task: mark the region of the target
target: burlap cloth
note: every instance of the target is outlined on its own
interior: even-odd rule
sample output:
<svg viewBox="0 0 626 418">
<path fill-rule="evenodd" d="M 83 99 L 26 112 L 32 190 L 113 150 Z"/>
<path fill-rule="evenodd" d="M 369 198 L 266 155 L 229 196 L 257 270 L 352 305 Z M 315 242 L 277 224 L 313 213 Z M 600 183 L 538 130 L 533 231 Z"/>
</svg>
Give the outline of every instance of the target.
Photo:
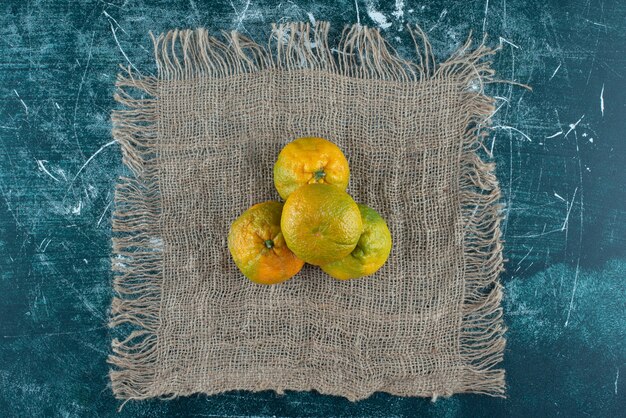
<svg viewBox="0 0 626 418">
<path fill-rule="evenodd" d="M 421 29 L 411 28 L 418 54 L 411 62 L 398 57 L 377 30 L 356 25 L 345 30 L 335 48 L 328 45 L 326 23 L 274 25 L 269 45 L 262 46 L 234 32 L 217 39 L 203 30 L 170 32 L 154 39 L 159 76 L 149 78 L 133 71 L 118 78 L 116 99 L 126 107 L 113 113 L 114 134 L 135 177 L 120 179 L 115 196 L 113 268 L 115 272 L 111 326 L 124 325 L 125 339 L 113 341 L 112 391 L 121 399 L 220 393 L 231 390 L 313 390 L 358 401 L 378 391 L 404 396 L 445 396 L 461 392 L 504 394 L 504 371 L 498 367 L 504 346 L 498 275 L 502 268 L 499 191 L 492 164 L 485 163 L 477 154 L 494 105 L 482 87 L 494 79 L 486 57 L 494 51 L 482 45 L 473 48 L 469 40 L 449 59 L 437 64 Z M 321 136 L 337 144 L 348 158 L 352 172 L 348 193 L 381 213 L 388 223 L 395 244 L 387 264 L 372 277 L 344 282 L 331 279 L 318 268 L 306 266 L 296 278 L 276 286 L 256 285 L 243 277 L 230 257 L 226 241 L 230 223 L 252 204 L 278 198 L 272 182 L 272 168 L 281 147 L 300 136 Z"/>
</svg>

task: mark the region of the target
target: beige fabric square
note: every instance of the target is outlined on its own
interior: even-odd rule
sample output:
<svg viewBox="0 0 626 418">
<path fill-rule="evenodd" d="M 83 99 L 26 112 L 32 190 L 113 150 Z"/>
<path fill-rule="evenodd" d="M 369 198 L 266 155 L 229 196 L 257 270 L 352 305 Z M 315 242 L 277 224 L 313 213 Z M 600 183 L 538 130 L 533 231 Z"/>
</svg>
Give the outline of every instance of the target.
<svg viewBox="0 0 626 418">
<path fill-rule="evenodd" d="M 494 77 L 486 57 L 493 52 L 482 44 L 472 50 L 470 40 L 445 62 L 436 63 L 422 30 L 411 28 L 417 47 L 416 62 L 399 58 L 376 30 L 356 25 L 345 30 L 337 47 L 328 46 L 328 23 L 314 26 L 296 23 L 274 26 L 267 48 L 232 32 L 219 41 L 204 30 L 170 32 L 154 39 L 159 74 L 152 78 L 133 73 L 119 77 L 117 98 L 126 108 L 113 112 L 114 134 L 135 177 L 120 179 L 116 194 L 113 243 L 116 297 L 112 305 L 111 326 L 126 324 L 127 339 L 113 341 L 111 381 L 116 396 L 122 399 L 219 393 L 231 390 L 316 391 L 358 400 L 380 391 L 403 396 L 446 396 L 464 391 L 500 395 L 504 394 L 504 371 L 498 367 L 504 346 L 498 275 L 502 268 L 498 185 L 490 165 L 477 154 L 494 106 L 482 87 Z M 230 257 L 226 241 L 230 223 L 252 204 L 279 198 L 273 186 L 272 167 L 282 146 L 300 136 L 321 136 L 337 144 L 348 158 L 352 172 L 348 193 L 375 209 L 387 220 L 394 242 L 389 262 L 373 276 L 345 282 L 331 279 L 318 268 L 306 266 L 297 277 L 277 286 L 257 286 L 243 277 Z"/>
</svg>

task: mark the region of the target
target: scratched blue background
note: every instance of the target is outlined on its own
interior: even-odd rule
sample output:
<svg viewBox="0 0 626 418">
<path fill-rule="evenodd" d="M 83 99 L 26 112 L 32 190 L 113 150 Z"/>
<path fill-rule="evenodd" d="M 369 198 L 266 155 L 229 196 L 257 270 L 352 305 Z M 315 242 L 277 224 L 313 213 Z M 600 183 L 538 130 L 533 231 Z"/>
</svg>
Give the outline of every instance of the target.
<svg viewBox="0 0 626 418">
<path fill-rule="evenodd" d="M 195 396 L 169 401 L 156 400 L 127 404 L 121 415 L 138 416 L 294 416 L 618 416 L 626 406 L 626 340 L 626 189 L 626 2 L 617 0 L 497 0 L 473 2 L 454 0 L 440 2 L 353 0 L 323 2 L 251 0 L 213 1 L 128 1 L 4 0 L 0 6 L 0 416 L 112 416 L 119 405 L 110 392 L 106 361 L 113 332 L 105 327 L 111 298 L 110 224 L 114 183 L 124 173 L 119 146 L 111 141 L 109 113 L 116 105 L 111 97 L 118 64 L 132 64 L 147 74 L 155 71 L 148 34 L 171 28 L 205 26 L 212 31 L 234 28 L 265 40 L 271 21 L 324 19 L 333 22 L 335 30 L 355 21 L 380 28 L 402 55 L 411 55 L 404 23 L 419 23 L 429 33 L 437 56 L 446 57 L 472 29 L 479 36 L 488 31 L 491 45 L 503 44 L 494 64 L 501 77 L 532 85 L 533 93 L 506 84 L 490 86 L 498 107 L 492 134 L 486 144 L 496 160 L 507 207 L 505 228 L 507 272 L 503 275 L 508 342 L 504 365 L 507 370 L 508 400 L 468 395 L 435 401 L 378 394 L 358 403 L 314 393 L 231 393 L 218 396 Z"/>
</svg>

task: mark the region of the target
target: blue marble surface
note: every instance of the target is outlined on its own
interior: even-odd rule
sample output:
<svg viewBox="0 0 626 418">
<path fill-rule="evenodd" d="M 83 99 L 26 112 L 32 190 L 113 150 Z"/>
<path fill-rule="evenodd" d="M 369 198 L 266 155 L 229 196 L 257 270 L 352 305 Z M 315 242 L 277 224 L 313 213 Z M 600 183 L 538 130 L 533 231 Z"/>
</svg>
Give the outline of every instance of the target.
<svg viewBox="0 0 626 418">
<path fill-rule="evenodd" d="M 495 157 L 507 207 L 505 230 L 507 269 L 502 278 L 505 288 L 505 320 L 509 328 L 504 365 L 507 371 L 508 399 L 462 395 L 436 401 L 378 394 L 358 403 L 314 393 L 285 394 L 236 392 L 210 397 L 200 395 L 168 401 L 129 402 L 119 416 L 567 416 L 623 416 L 626 403 L 626 343 L 626 170 L 626 3 L 618 0 L 529 1 L 515 0 L 417 2 L 407 0 L 275 1 L 263 0 L 199 1 L 127 1 L 3 0 L 0 9 L 0 416 L 114 416 L 120 404 L 111 394 L 106 361 L 113 332 L 106 325 L 111 297 L 110 247 L 113 188 L 117 177 L 126 174 L 118 145 L 111 141 L 109 113 L 117 106 L 111 97 L 118 64 L 132 65 L 149 74 L 155 71 L 148 31 L 204 26 L 213 31 L 235 29 L 264 40 L 272 21 L 329 19 L 336 30 L 355 21 L 379 27 L 398 51 L 408 57 L 412 51 L 404 23 L 419 23 L 429 34 L 438 58 L 447 57 L 471 30 L 480 37 L 487 31 L 489 44 L 503 46 L 494 63 L 500 77 L 532 85 L 533 93 L 503 83 L 489 87 L 498 104 L 493 132 L 486 144 Z"/>
</svg>

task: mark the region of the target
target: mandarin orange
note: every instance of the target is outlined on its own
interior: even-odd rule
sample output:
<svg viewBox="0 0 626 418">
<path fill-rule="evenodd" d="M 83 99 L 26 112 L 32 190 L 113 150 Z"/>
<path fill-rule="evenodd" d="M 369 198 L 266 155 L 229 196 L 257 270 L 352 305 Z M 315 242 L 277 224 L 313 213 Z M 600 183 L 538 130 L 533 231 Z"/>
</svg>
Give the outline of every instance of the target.
<svg viewBox="0 0 626 418">
<path fill-rule="evenodd" d="M 348 162 L 341 150 L 333 143 L 325 139 L 317 137 L 303 137 L 295 140 L 285 146 L 279 154 L 273 170 L 274 184 L 280 196 L 286 200 L 290 194 L 303 185 L 308 184 L 329 184 L 344 192 L 347 188 L 350 174 Z"/>
<path fill-rule="evenodd" d="M 283 204 L 274 200 L 254 205 L 243 213 L 231 226 L 228 236 L 228 247 L 235 263 L 242 273 L 253 282 L 261 284 L 275 284 L 288 280 L 300 271 L 304 263 L 286 245 L 280 225 L 281 214 L 283 209 Z"/>
<path fill-rule="evenodd" d="M 327 264 L 342 258 L 350 254 L 356 246 L 362 231 L 362 221 L 358 206 L 348 194 L 338 188 L 328 184 L 309 184 L 300 187 L 291 194 L 285 203 L 281 219 L 281 226 L 287 246 L 301 259 L 311 264 L 318 265 Z"/>
</svg>

